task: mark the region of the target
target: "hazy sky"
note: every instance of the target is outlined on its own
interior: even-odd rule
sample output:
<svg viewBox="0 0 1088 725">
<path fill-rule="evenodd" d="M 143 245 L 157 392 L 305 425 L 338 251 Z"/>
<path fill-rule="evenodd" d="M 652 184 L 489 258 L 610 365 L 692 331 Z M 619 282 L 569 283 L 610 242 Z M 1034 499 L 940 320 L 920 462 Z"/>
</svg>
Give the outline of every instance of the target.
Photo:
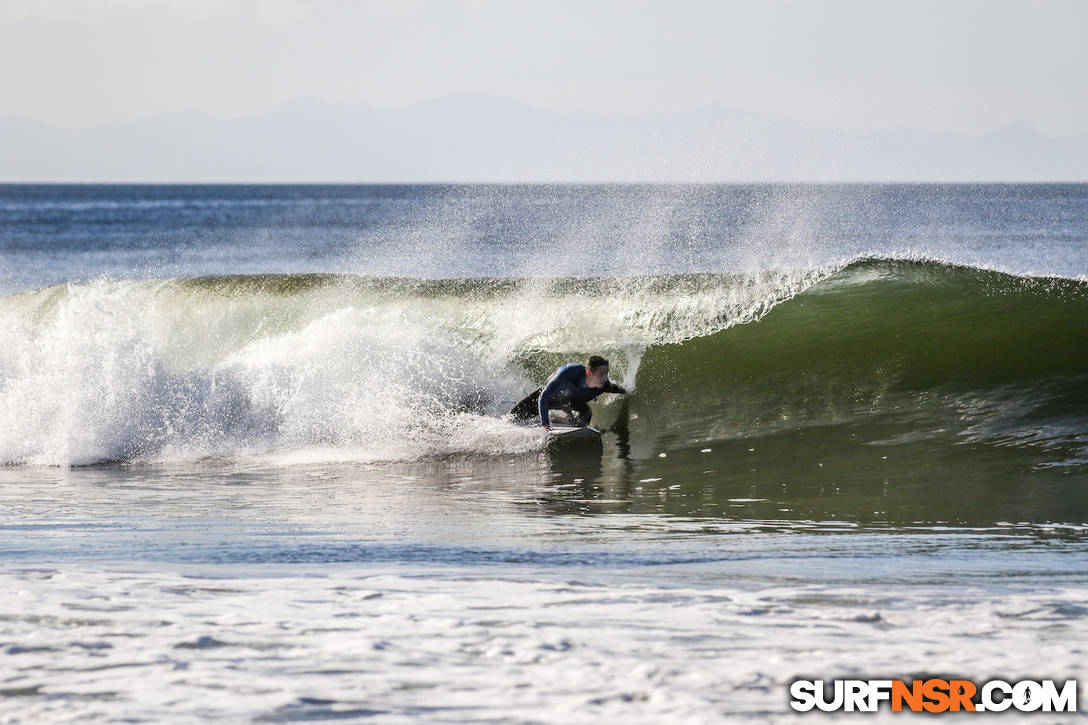
<svg viewBox="0 0 1088 725">
<path fill-rule="evenodd" d="M 1024 120 L 1052 134 L 1087 132 L 1088 2 L 1080 0 L 802 1 L 708 2 L 422 0 L 366 2 L 319 0 L 0 0 L 0 113 L 80 126 L 175 111 L 200 111 L 226 117 L 257 113 L 300 95 L 390 107 L 463 91 L 497 94 L 556 111 L 678 110 L 712 102 L 853 128 L 898 127 L 980 132 Z"/>
</svg>

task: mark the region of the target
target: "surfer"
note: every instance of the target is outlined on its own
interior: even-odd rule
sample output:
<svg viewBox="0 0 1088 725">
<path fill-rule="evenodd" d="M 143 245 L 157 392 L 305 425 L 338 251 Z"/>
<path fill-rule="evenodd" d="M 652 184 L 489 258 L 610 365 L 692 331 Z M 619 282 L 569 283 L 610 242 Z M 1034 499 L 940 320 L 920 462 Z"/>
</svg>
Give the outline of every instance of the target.
<svg viewBox="0 0 1088 725">
<path fill-rule="evenodd" d="M 559 368 L 544 385 L 519 402 L 511 411 L 513 418 L 521 420 L 530 420 L 539 413 L 542 428 L 551 430 L 551 425 L 548 410 L 557 409 L 565 412 L 573 425 L 588 426 L 592 413 L 587 403 L 604 393 L 627 394 L 626 389 L 608 380 L 609 361 L 598 355 L 592 355 L 585 364 L 569 363 Z"/>
</svg>

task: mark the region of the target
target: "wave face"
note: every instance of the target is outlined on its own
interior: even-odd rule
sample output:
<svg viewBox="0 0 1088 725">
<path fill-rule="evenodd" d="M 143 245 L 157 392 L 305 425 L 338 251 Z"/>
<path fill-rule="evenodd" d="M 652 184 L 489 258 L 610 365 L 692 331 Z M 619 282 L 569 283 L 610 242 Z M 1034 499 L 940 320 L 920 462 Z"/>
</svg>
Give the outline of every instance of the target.
<svg viewBox="0 0 1088 725">
<path fill-rule="evenodd" d="M 435 456 L 529 452 L 543 447 L 541 433 L 502 421 L 500 413 L 561 363 L 598 351 L 613 358 L 614 376 L 635 390 L 627 405 L 605 404 L 598 419 L 609 426 L 629 412 L 632 455 L 651 455 L 657 450 L 816 428 L 854 437 L 861 422 L 872 444 L 936 440 L 1046 451 L 1044 464 L 1081 466 L 1088 443 L 1088 283 L 1077 280 L 1028 278 L 935 262 L 865 259 L 826 268 L 746 277 L 703 274 L 556 280 L 417 280 L 336 275 L 269 275 L 69 284 L 0 298 L 0 403 L 7 413 L 0 422 L 0 461 L 9 464 L 81 465 L 107 461 L 262 456 L 292 460 L 399 460 Z"/>
<path fill-rule="evenodd" d="M 769 428 L 830 423 L 874 416 L 905 416 L 915 421 L 914 435 L 922 436 L 926 409 L 951 404 L 959 421 L 973 421 L 965 435 L 1011 442 L 1082 446 L 1088 441 L 1088 285 L 1077 280 L 1028 278 L 931 262 L 868 260 L 850 264 L 762 317 L 758 322 L 647 352 L 639 376 L 639 390 L 648 410 L 670 409 L 668 426 L 702 430 L 709 437 L 744 435 Z"/>
</svg>

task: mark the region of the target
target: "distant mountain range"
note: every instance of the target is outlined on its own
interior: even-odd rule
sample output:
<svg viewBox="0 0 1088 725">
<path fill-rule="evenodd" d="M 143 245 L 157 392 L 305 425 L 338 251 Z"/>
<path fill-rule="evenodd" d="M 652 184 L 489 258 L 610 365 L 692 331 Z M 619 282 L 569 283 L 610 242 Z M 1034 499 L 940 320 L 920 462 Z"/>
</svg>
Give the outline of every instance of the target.
<svg viewBox="0 0 1088 725">
<path fill-rule="evenodd" d="M 0 118 L 0 182 L 659 182 L 1042 181 L 1088 181 L 1088 134 L 1051 138 L 1025 123 L 988 133 L 966 134 L 902 130 L 845 130 L 716 105 L 679 112 L 632 114 L 554 113 L 503 98 L 461 94 L 392 110 L 302 98 L 258 115 L 223 121 L 200 113 L 175 114 L 81 129 L 62 128 L 15 117 Z"/>
</svg>

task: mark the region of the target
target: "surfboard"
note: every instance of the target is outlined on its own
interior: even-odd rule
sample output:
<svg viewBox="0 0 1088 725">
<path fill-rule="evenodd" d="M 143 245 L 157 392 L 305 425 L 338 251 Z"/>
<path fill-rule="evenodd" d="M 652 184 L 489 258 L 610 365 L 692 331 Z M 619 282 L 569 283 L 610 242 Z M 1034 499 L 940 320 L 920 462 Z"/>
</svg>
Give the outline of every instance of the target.
<svg viewBox="0 0 1088 725">
<path fill-rule="evenodd" d="M 585 426 L 553 425 L 548 432 L 549 436 L 557 440 L 569 441 L 576 440 L 600 440 L 601 435 L 601 431 L 596 428 L 589 426 Z"/>
</svg>

